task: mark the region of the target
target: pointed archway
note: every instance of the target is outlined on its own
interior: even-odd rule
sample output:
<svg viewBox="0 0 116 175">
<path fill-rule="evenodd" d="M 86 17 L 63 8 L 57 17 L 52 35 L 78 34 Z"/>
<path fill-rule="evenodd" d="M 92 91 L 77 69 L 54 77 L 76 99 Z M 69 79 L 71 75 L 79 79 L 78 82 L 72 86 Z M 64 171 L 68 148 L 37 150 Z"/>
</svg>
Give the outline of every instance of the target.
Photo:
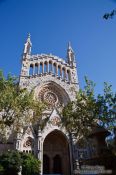
<svg viewBox="0 0 116 175">
<path fill-rule="evenodd" d="M 70 175 L 70 163 L 69 144 L 65 136 L 62 132 L 58 130 L 55 130 L 46 136 L 46 137 L 43 144 L 43 173 L 46 174 L 57 174 Z"/>
</svg>

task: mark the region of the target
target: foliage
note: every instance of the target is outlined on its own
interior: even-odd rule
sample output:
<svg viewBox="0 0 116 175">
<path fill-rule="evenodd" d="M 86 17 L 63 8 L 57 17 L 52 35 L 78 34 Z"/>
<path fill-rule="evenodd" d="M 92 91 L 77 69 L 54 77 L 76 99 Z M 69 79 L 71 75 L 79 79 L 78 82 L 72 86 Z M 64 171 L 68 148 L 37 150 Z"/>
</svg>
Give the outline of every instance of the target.
<svg viewBox="0 0 116 175">
<path fill-rule="evenodd" d="M 0 174 L 3 174 L 4 170 L 3 166 L 1 164 L 0 166 Z"/>
<path fill-rule="evenodd" d="M 40 102 L 36 99 L 35 100 L 33 91 L 29 92 L 25 89 L 21 89 L 19 86 L 17 78 L 10 75 L 7 76 L 7 78 L 4 77 L 2 71 L 0 71 L 0 132 L 3 137 L 7 137 L 7 133 L 9 130 L 9 128 L 16 132 L 19 132 L 22 127 L 31 123 L 33 123 L 37 121 L 40 117 L 42 113 L 42 112 L 45 108 L 45 104 L 44 104 Z"/>
<path fill-rule="evenodd" d="M 95 97 L 94 90 L 95 84 L 91 81 L 86 78 L 88 77 L 85 77 L 85 80 L 86 84 L 84 90 L 81 90 L 80 88 L 79 92 L 77 92 L 76 100 L 72 102 L 68 103 L 68 105 L 64 107 L 62 114 L 62 120 L 63 126 L 65 126 L 68 132 L 69 132 L 73 133 L 76 137 L 80 138 L 83 136 L 87 136 L 91 130 L 92 127 L 97 123 L 101 124 L 103 126 L 112 127 L 114 123 L 115 125 L 116 123 L 116 111 L 112 109 L 116 108 L 116 94 L 113 93 L 111 89 L 111 86 L 106 83 L 104 83 L 104 90 L 102 95 L 100 94 L 99 94 L 96 96 Z"/>
<path fill-rule="evenodd" d="M 0 164 L 2 168 L 3 166 L 4 171 L 4 175 L 10 175 L 14 174 L 12 175 L 17 175 L 18 171 L 19 172 L 21 164 L 22 164 L 22 161 L 20 153 L 15 151 L 11 151 L 7 152 L 1 155 L 0 158 Z"/>
<path fill-rule="evenodd" d="M 98 94 L 96 101 L 96 105 L 98 109 L 98 118 L 100 122 L 101 120 L 101 124 L 109 129 L 113 129 L 116 124 L 116 93 L 113 93 L 111 89 L 112 86 L 107 84 L 108 83 L 104 83 L 104 91 L 103 95 Z"/>
<path fill-rule="evenodd" d="M 39 173 L 40 173 L 40 161 L 33 156 L 34 155 L 28 154 L 23 154 L 22 156 L 23 160 L 22 169 L 22 175 L 33 175 L 31 174 L 36 175 Z"/>
<path fill-rule="evenodd" d="M 116 10 L 113 10 L 109 13 L 105 13 L 103 17 L 105 20 L 110 19 L 111 19 L 115 16 L 113 15 L 116 15 Z"/>
<path fill-rule="evenodd" d="M 32 174 L 34 175 L 39 174 L 40 170 L 40 162 L 39 160 L 35 158 L 35 156 L 31 154 L 21 153 L 17 151 L 9 151 L 5 153 L 3 153 L 0 157 L 0 173 L 4 172 L 3 173 L 3 175 L 17 175 L 20 170 L 22 169 L 22 175 L 32 175 Z"/>
</svg>

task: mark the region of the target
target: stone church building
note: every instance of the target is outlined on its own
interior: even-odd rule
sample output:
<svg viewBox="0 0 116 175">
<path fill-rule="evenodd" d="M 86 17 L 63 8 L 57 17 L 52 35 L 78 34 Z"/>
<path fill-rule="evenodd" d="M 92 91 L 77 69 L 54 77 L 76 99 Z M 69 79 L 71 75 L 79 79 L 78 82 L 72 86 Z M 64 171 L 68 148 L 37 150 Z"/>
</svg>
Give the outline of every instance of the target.
<svg viewBox="0 0 116 175">
<path fill-rule="evenodd" d="M 15 141 L 10 141 L 6 147 L 8 149 L 16 149 L 23 152 L 29 153 L 33 153 L 37 158 L 41 160 L 41 174 L 58 174 L 69 175 L 73 174 L 76 165 L 75 164 L 79 156 L 79 152 L 85 151 L 86 155 L 88 150 L 78 150 L 75 144 L 75 139 L 70 135 L 66 132 L 65 128 L 61 128 L 59 124 L 61 120 L 60 111 L 62 110 L 62 106 L 64 106 L 70 101 L 74 100 L 76 92 L 79 90 L 79 85 L 77 73 L 77 67 L 75 59 L 75 55 L 70 43 L 68 44 L 66 61 L 63 59 L 51 54 L 40 54 L 32 55 L 31 52 L 32 43 L 29 35 L 26 42 L 25 41 L 24 49 L 22 57 L 22 64 L 19 84 L 21 88 L 27 88 L 29 91 L 34 90 L 34 93 L 37 98 L 42 101 L 43 100 L 47 102 L 49 107 L 44 113 L 43 118 L 48 117 L 49 119 L 45 127 L 41 130 L 38 123 L 38 128 L 35 133 L 34 126 L 26 126 L 23 131 L 23 132 L 18 135 Z M 1 150 L 6 148 L 5 147 L 0 144 Z"/>
</svg>

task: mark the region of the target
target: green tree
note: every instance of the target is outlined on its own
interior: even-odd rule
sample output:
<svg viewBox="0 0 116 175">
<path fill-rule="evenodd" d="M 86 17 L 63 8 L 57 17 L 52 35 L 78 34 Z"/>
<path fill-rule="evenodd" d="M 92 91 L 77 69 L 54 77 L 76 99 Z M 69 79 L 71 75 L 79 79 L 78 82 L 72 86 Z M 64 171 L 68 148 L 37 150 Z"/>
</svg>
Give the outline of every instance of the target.
<svg viewBox="0 0 116 175">
<path fill-rule="evenodd" d="M 93 127 L 98 123 L 103 126 L 112 128 L 116 123 L 116 110 L 115 112 L 116 104 L 116 94 L 112 92 L 111 87 L 111 86 L 106 83 L 104 83 L 104 90 L 102 95 L 100 94 L 99 93 L 96 97 L 94 91 L 95 84 L 91 81 L 86 78 L 85 79 L 86 84 L 84 90 L 81 90 L 80 88 L 79 92 L 77 92 L 76 100 L 72 102 L 71 102 L 66 106 L 64 108 L 62 112 L 62 120 L 63 126 L 65 126 L 67 130 L 67 131 L 72 133 L 79 139 L 83 137 L 83 136 L 86 137 L 90 132 L 92 128 Z"/>
<path fill-rule="evenodd" d="M 38 175 L 40 172 L 40 161 L 37 159 L 31 154 L 25 154 L 27 153 L 24 154 L 23 152 L 22 157 L 23 162 L 22 165 L 22 175 L 33 175 L 31 174 L 36 175 Z"/>
<path fill-rule="evenodd" d="M 7 78 L 4 77 L 2 71 L 0 71 L 0 130 L 1 136 L 6 138 L 10 129 L 11 132 L 11 130 L 15 132 L 19 132 L 22 127 L 31 123 L 33 123 L 37 121 L 40 117 L 42 113 L 45 108 L 45 104 L 41 103 L 41 102 L 34 98 L 34 94 L 33 91 L 29 92 L 25 89 L 21 89 L 19 86 L 17 78 L 10 75 L 7 76 Z"/>
<path fill-rule="evenodd" d="M 2 174 L 7 175 L 17 175 L 17 174 L 19 171 L 22 164 L 22 161 L 20 153 L 15 151 L 9 151 L 5 153 L 0 156 L 0 164 L 2 168 L 4 171 L 4 173 Z"/>
<path fill-rule="evenodd" d="M 38 175 L 40 172 L 40 161 L 37 159 L 36 159 L 34 155 L 30 154 L 28 154 L 16 151 L 9 151 L 7 152 L 6 152 L 1 155 L 0 156 L 0 173 L 4 175 L 17 175 L 20 170 L 22 169 L 22 175 Z"/>
</svg>

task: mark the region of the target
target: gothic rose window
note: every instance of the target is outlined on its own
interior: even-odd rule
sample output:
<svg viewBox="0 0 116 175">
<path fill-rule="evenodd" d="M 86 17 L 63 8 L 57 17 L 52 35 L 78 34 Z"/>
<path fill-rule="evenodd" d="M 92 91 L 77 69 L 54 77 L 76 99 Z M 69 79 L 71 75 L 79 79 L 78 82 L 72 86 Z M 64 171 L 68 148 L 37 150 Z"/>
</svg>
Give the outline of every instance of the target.
<svg viewBox="0 0 116 175">
<path fill-rule="evenodd" d="M 53 106 L 60 107 L 62 104 L 62 100 L 63 102 L 62 96 L 60 91 L 58 91 L 58 89 L 52 85 L 50 84 L 51 85 L 47 85 L 42 88 L 39 92 L 38 94 L 38 98 L 42 101 L 45 101 L 48 105 L 50 107 L 55 107 Z"/>
<path fill-rule="evenodd" d="M 55 104 L 57 101 L 57 96 L 52 92 L 49 91 L 45 93 L 44 96 L 44 101 L 45 101 L 50 105 L 55 105 Z"/>
</svg>

